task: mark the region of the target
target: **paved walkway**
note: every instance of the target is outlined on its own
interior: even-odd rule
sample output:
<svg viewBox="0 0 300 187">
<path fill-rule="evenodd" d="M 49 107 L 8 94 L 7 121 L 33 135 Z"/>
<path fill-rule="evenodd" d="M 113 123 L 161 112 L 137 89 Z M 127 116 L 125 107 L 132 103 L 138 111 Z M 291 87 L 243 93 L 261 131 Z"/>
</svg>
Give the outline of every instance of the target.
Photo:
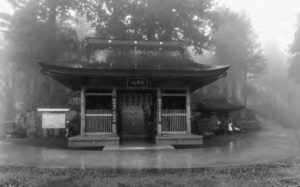
<svg viewBox="0 0 300 187">
<path fill-rule="evenodd" d="M 264 130 L 236 136 L 220 137 L 212 138 L 205 142 L 205 146 L 199 148 L 187 149 L 163 150 L 148 150 L 126 151 L 110 151 L 88 150 L 52 149 L 47 148 L 24 145 L 4 141 L 0 141 L 0 165 L 32 166 L 37 167 L 62 168 L 93 168 L 97 167 L 104 168 L 133 168 L 137 169 L 148 168 L 188 168 L 214 166 L 221 166 L 260 163 L 279 160 L 289 158 L 296 156 L 295 144 L 291 135 L 287 132 L 280 129 L 275 130 Z"/>
</svg>

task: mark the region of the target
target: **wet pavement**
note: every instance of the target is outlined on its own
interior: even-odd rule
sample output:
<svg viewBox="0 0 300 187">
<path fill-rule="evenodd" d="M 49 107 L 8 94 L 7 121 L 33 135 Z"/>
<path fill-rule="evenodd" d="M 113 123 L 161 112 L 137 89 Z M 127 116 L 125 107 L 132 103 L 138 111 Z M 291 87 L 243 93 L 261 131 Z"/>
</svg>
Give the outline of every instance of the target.
<svg viewBox="0 0 300 187">
<path fill-rule="evenodd" d="M 36 167 L 59 168 L 132 168 L 136 169 L 153 168 L 157 169 L 168 168 L 185 168 L 208 167 L 261 163 L 285 159 L 295 157 L 297 152 L 293 138 L 288 131 L 283 130 L 279 129 L 265 130 L 237 135 L 231 135 L 226 137 L 220 136 L 213 137 L 205 141 L 205 145 L 200 147 L 193 147 L 170 150 L 160 150 L 112 151 L 90 150 L 68 149 L 47 148 L 14 143 L 9 141 L 0 141 L 0 165 L 29 166 Z"/>
</svg>

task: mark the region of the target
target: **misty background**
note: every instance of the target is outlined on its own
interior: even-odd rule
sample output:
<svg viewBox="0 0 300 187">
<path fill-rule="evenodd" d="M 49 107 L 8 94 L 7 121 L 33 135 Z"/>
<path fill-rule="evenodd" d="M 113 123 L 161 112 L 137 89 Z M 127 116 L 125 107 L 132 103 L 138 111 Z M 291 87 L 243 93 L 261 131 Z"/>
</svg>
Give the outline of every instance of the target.
<svg viewBox="0 0 300 187">
<path fill-rule="evenodd" d="M 255 1 L 253 7 L 247 0 L 243 7 L 240 1 L 185 0 L 161 1 L 157 0 L 53 0 L 11 0 L 1 1 L 0 30 L 0 122 L 14 119 L 19 110 L 35 110 L 39 107 L 65 107 L 72 92 L 66 88 L 40 72 L 37 62 L 41 60 L 50 63 L 59 60 L 80 59 L 80 43 L 86 37 L 94 37 L 118 39 L 170 41 L 171 40 L 185 42 L 190 50 L 191 55 L 200 63 L 220 65 L 232 65 L 226 77 L 196 92 L 200 99 L 210 97 L 220 98 L 225 97 L 232 101 L 241 103 L 265 119 L 271 120 L 289 129 L 298 129 L 300 117 L 300 90 L 299 86 L 300 80 L 300 17 L 297 9 L 289 10 L 289 8 L 296 6 L 295 1 L 285 1 L 291 5 L 286 8 L 279 3 L 284 1 Z M 265 25 L 263 21 L 272 23 L 264 33 Z M 282 23 L 280 17 L 287 21 Z M 278 31 L 283 25 L 285 29 Z M 279 5 L 274 8 L 270 5 Z M 286 27 L 286 22 L 291 23 Z"/>
</svg>

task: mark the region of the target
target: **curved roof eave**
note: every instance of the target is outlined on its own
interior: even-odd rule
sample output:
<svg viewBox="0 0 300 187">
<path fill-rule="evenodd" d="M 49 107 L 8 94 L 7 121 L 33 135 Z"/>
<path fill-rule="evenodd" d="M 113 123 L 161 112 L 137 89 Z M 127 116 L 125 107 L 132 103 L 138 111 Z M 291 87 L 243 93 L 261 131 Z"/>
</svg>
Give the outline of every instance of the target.
<svg viewBox="0 0 300 187">
<path fill-rule="evenodd" d="M 217 77 L 225 73 L 231 66 L 226 65 L 222 66 L 213 66 L 210 68 L 206 68 L 201 70 L 197 69 L 142 69 L 138 69 L 116 68 L 104 68 L 72 67 L 61 66 L 55 65 L 39 62 L 39 64 L 43 72 L 51 74 L 59 75 L 72 76 L 116 76 L 137 75 L 141 75 L 153 77 L 154 76 L 162 76 L 195 77 Z"/>
</svg>

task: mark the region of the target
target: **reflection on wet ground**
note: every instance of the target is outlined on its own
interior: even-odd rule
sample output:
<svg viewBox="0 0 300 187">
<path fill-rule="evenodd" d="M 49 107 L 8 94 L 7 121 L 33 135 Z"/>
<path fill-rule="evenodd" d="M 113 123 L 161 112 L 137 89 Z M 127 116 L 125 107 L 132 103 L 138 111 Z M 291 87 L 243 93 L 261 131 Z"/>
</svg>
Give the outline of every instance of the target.
<svg viewBox="0 0 300 187">
<path fill-rule="evenodd" d="M 97 167 L 104 168 L 134 168 L 138 169 L 147 168 L 183 168 L 206 167 L 259 163 L 284 159 L 296 156 L 295 144 L 287 131 L 277 130 L 263 130 L 244 134 L 225 136 L 216 136 L 206 140 L 204 146 L 185 149 L 165 150 L 123 151 L 78 150 L 70 149 L 62 149 L 39 147 L 20 144 L 4 141 L 0 141 L 0 165 L 7 165 L 28 166 L 39 167 L 62 168 L 93 168 Z"/>
</svg>

